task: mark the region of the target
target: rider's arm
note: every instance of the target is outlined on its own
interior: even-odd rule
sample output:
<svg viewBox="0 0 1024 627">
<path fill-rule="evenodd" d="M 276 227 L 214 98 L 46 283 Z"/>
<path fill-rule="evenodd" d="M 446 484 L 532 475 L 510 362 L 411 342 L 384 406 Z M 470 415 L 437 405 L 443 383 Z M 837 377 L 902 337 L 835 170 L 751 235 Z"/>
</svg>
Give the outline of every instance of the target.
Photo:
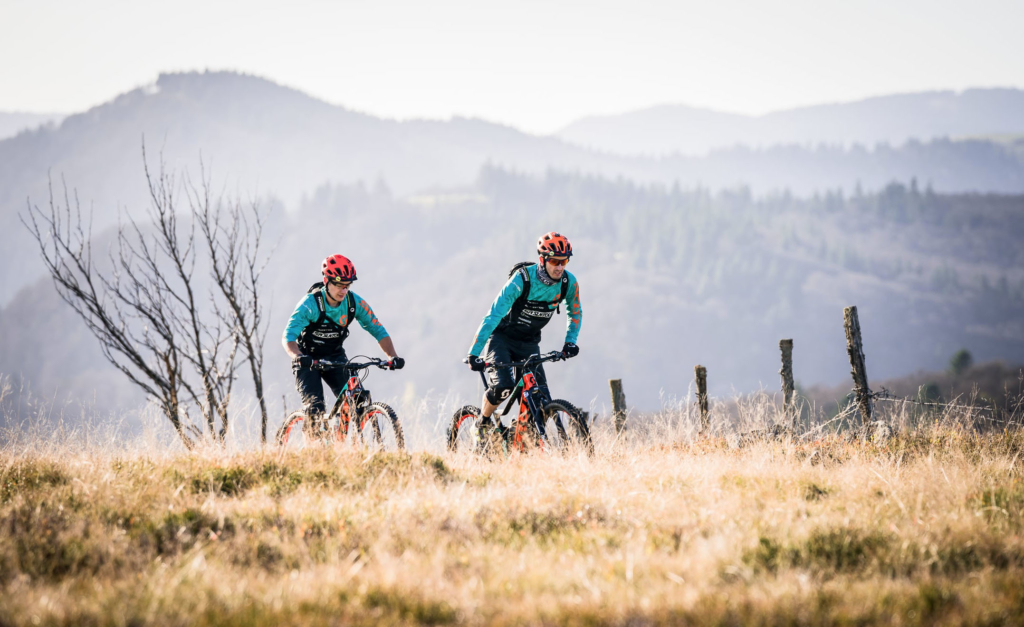
<svg viewBox="0 0 1024 627">
<path fill-rule="evenodd" d="M 469 352 L 470 355 L 479 356 L 484 346 L 499 323 L 509 312 L 517 299 L 523 292 L 523 281 L 520 273 L 516 272 L 506 284 L 493 302 L 489 311 L 482 321 L 477 331 L 474 342 Z"/>
<path fill-rule="evenodd" d="M 289 319 L 282 337 L 282 345 L 286 353 L 293 359 L 301 354 L 297 341 L 298 337 L 306 327 L 316 321 L 319 316 L 319 311 L 312 295 L 307 294 L 299 301 Z"/>
<path fill-rule="evenodd" d="M 571 284 L 566 297 L 567 323 L 565 342 L 576 344 L 582 322 L 582 309 L 579 294 L 579 286 L 574 277 L 571 277 Z"/>
<path fill-rule="evenodd" d="M 364 329 L 369 332 L 379 343 L 390 335 L 380 322 L 367 302 L 357 295 L 353 293 L 356 308 L 355 319 L 360 325 Z"/>
<path fill-rule="evenodd" d="M 377 340 L 382 351 L 390 358 L 398 357 L 393 343 L 387 331 L 379 321 L 366 301 L 357 295 L 353 293 L 355 301 L 356 309 L 355 320 L 368 332 Z"/>
<path fill-rule="evenodd" d="M 381 339 L 378 343 L 383 352 L 390 358 L 394 358 L 398 356 L 392 340 L 389 336 Z"/>
</svg>

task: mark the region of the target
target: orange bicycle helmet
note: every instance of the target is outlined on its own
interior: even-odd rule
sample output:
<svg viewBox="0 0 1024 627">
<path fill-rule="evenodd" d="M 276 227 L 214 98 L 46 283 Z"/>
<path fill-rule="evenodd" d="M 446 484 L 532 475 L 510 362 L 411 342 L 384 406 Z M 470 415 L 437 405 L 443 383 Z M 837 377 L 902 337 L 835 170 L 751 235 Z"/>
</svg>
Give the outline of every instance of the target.
<svg viewBox="0 0 1024 627">
<path fill-rule="evenodd" d="M 538 239 L 538 254 L 544 257 L 572 257 L 572 246 L 568 239 L 564 236 L 556 232 L 549 232 Z"/>
<path fill-rule="evenodd" d="M 324 283 L 327 284 L 330 280 L 341 281 L 353 281 L 357 280 L 355 267 L 349 259 L 339 254 L 335 254 L 326 258 L 322 263 L 322 271 L 324 278 Z"/>
</svg>

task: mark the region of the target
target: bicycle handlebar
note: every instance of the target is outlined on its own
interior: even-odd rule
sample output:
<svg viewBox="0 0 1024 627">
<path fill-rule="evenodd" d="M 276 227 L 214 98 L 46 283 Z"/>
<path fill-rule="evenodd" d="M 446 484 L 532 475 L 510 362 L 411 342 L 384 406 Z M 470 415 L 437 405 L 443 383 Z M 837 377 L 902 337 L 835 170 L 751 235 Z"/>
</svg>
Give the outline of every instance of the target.
<svg viewBox="0 0 1024 627">
<path fill-rule="evenodd" d="M 530 356 L 526 360 L 517 362 L 500 363 L 496 362 L 492 363 L 485 362 L 485 367 L 503 368 L 510 367 L 524 367 L 531 364 L 538 364 L 550 361 L 557 361 L 569 359 L 570 358 L 559 351 L 553 351 L 542 355 L 540 354 Z M 469 363 L 468 357 L 463 359 L 463 363 Z"/>
<path fill-rule="evenodd" d="M 366 369 L 372 366 L 376 366 L 382 369 L 387 369 L 390 362 L 379 358 L 372 358 L 368 361 L 363 363 L 351 362 L 337 362 L 325 360 L 317 360 L 313 366 L 314 369 L 323 370 L 342 368 L 357 370 Z"/>
</svg>

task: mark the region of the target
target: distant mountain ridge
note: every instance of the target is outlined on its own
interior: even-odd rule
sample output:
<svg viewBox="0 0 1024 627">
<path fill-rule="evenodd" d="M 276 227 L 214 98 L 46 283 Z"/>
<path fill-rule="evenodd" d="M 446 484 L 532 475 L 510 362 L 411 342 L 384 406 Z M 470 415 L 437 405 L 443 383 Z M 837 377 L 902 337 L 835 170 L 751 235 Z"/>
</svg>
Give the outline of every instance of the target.
<svg viewBox="0 0 1024 627">
<path fill-rule="evenodd" d="M 712 150 L 740 145 L 754 147 L 782 144 L 860 144 L 870 146 L 880 143 L 899 145 L 912 138 L 924 142 L 932 139 L 1024 133 L 1024 90 L 1008 88 L 969 89 L 962 92 L 938 91 L 880 96 L 854 102 L 811 106 L 753 116 L 725 113 L 680 105 L 663 105 L 616 115 L 586 117 L 558 131 L 555 136 L 580 145 L 614 154 L 655 156 L 673 154 L 700 155 Z"/>
<path fill-rule="evenodd" d="M 62 119 L 67 116 L 65 114 L 51 113 L 0 112 L 0 141 L 24 131 L 33 129 L 43 124 L 52 123 L 59 124 Z"/>
<path fill-rule="evenodd" d="M 706 157 L 632 158 L 599 153 L 556 138 L 532 136 L 510 127 L 475 119 L 393 121 L 333 105 L 265 79 L 229 72 L 162 74 L 154 84 L 132 90 L 88 111 L 66 117 L 59 126 L 40 127 L 0 142 L 0 306 L 42 273 L 35 244 L 27 238 L 18 218 L 28 201 L 46 204 L 50 178 L 59 194 L 64 180 L 92 217 L 95 233 L 115 223 L 122 211 L 137 216 L 148 205 L 140 150 L 145 137 L 151 165 L 161 156 L 171 168 L 196 174 L 201 157 L 217 184 L 246 195 L 272 195 L 291 209 L 321 184 L 380 183 L 400 197 L 422 190 L 471 185 L 485 163 L 532 175 L 554 169 L 646 183 L 718 189 L 746 186 L 755 194 L 786 190 L 802 196 L 833 189 L 880 189 L 893 180 L 916 180 L 939 191 L 1024 192 L 1024 154 L 989 141 L 911 143 L 899 148 L 813 148 L 776 146 L 766 149 L 737 148 L 715 152 Z"/>
</svg>

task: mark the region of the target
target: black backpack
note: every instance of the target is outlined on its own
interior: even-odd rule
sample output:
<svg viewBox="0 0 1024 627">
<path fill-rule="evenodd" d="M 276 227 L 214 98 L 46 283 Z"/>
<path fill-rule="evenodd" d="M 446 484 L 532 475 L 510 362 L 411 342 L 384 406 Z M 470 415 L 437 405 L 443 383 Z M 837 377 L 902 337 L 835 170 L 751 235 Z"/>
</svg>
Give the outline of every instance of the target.
<svg viewBox="0 0 1024 627">
<path fill-rule="evenodd" d="M 318 319 L 301 331 L 297 341 L 303 352 L 316 358 L 329 357 L 343 352 L 342 346 L 349 333 L 349 326 L 354 318 L 356 310 L 355 300 L 352 291 L 348 292 L 345 304 L 349 312 L 344 325 L 335 322 L 327 317 L 325 300 L 321 290 L 324 283 L 320 282 L 310 287 L 307 293 L 312 294 L 319 310 Z"/>
<path fill-rule="evenodd" d="M 313 294 L 322 317 L 326 315 L 326 308 L 321 291 L 325 284 L 321 281 L 314 284 L 307 290 L 307 294 Z M 346 329 L 351 323 L 355 316 L 356 308 L 354 298 L 350 290 L 346 295 L 346 303 L 348 310 L 348 314 L 344 328 Z"/>
<path fill-rule="evenodd" d="M 524 287 L 522 292 L 513 305 L 513 312 L 520 306 L 525 304 L 530 293 L 531 281 L 529 274 L 526 268 L 530 266 L 536 265 L 536 262 L 524 261 L 515 264 L 508 273 L 509 280 L 518 272 L 522 277 Z M 563 274 L 561 281 L 561 294 L 558 305 L 556 307 L 556 313 L 560 313 L 560 305 L 566 298 L 569 286 L 568 277 Z"/>
</svg>

